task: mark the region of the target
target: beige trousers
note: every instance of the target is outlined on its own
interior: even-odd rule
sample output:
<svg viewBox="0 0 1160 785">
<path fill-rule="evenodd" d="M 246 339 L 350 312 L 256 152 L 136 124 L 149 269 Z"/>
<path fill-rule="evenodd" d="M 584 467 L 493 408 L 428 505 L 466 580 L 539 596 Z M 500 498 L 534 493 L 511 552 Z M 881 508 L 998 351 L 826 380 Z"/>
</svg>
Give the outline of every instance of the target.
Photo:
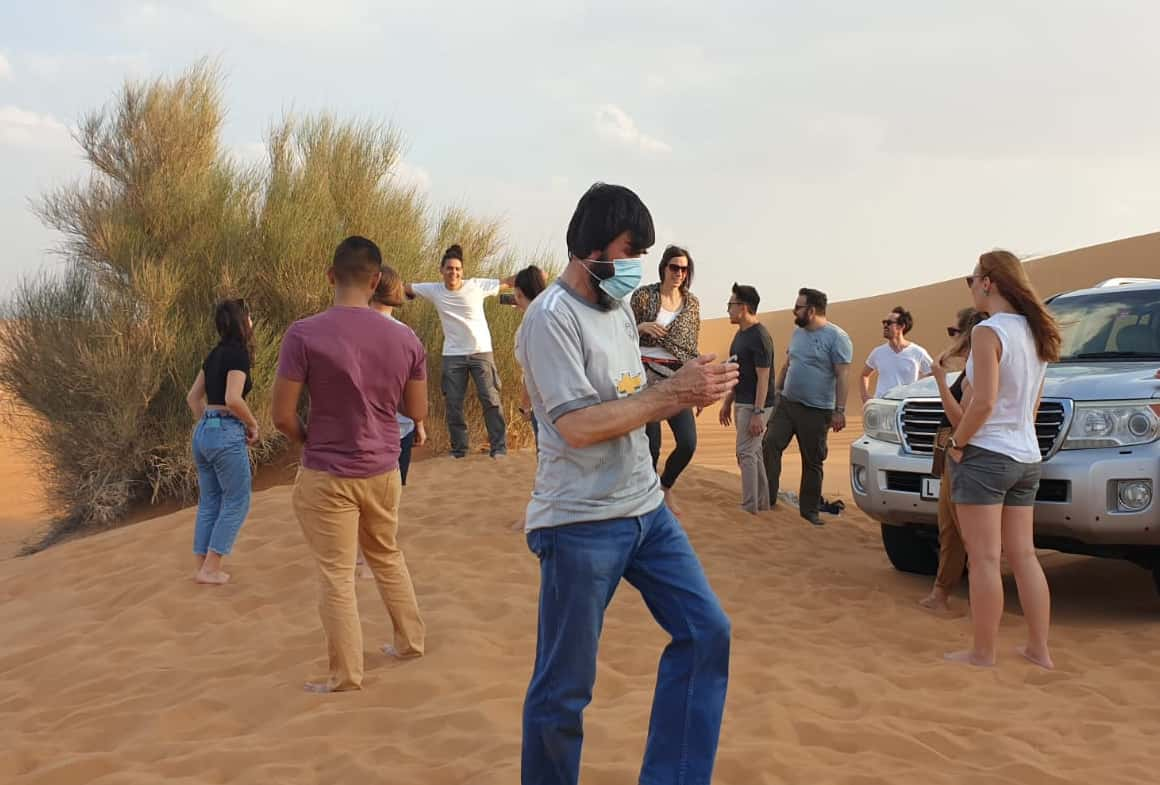
<svg viewBox="0 0 1160 785">
<path fill-rule="evenodd" d="M 399 656 L 417 656 L 423 654 L 425 630 L 404 556 L 396 541 L 401 484 L 398 470 L 367 478 L 342 478 L 324 472 L 301 468 L 295 483 L 292 504 L 307 542 L 315 554 L 319 569 L 321 592 L 319 610 L 327 640 L 331 689 L 338 690 L 360 689 L 363 677 L 363 640 L 355 587 L 357 553 L 360 545 L 394 627 L 394 647 Z"/>
</svg>

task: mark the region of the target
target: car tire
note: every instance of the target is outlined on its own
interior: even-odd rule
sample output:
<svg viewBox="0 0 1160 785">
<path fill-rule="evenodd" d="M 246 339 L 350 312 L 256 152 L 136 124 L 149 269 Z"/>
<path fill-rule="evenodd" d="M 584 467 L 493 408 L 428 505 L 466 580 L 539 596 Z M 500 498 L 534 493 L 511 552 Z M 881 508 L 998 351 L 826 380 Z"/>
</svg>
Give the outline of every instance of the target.
<svg viewBox="0 0 1160 785">
<path fill-rule="evenodd" d="M 881 535 L 884 548 L 893 567 L 899 571 L 928 576 L 937 574 L 939 553 L 937 539 L 933 539 L 911 526 L 899 526 L 881 523 Z"/>
</svg>

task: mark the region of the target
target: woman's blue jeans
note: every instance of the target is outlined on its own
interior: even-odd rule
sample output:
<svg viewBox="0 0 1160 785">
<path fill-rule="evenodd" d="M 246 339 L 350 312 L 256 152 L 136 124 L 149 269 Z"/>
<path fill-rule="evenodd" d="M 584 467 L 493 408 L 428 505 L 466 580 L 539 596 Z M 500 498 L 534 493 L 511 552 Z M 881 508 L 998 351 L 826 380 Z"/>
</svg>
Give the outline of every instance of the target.
<svg viewBox="0 0 1160 785">
<path fill-rule="evenodd" d="M 208 410 L 196 426 L 192 447 L 199 480 L 199 501 L 195 527 L 193 552 L 197 555 L 205 555 L 209 550 L 225 556 L 229 554 L 249 509 L 251 494 L 251 472 L 244 425 L 240 420 L 222 411 Z"/>
</svg>

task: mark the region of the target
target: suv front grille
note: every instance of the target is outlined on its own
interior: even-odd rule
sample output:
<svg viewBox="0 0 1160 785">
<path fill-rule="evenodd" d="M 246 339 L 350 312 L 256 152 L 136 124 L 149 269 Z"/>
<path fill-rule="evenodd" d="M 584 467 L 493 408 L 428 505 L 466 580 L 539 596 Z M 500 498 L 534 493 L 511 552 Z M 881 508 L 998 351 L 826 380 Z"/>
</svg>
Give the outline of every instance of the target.
<svg viewBox="0 0 1160 785">
<path fill-rule="evenodd" d="M 900 419 L 904 445 L 909 452 L 917 454 L 932 454 L 935 437 L 944 413 L 940 400 L 908 400 L 902 405 Z M 1045 458 L 1052 454 L 1067 421 L 1067 409 L 1062 401 L 1042 400 L 1035 425 L 1041 454 Z"/>
</svg>

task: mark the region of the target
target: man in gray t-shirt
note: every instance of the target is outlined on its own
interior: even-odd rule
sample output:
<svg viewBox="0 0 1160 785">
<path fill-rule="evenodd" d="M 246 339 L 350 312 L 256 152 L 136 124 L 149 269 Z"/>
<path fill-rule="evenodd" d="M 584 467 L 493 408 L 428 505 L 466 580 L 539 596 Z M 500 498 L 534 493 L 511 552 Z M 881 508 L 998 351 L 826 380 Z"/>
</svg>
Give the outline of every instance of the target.
<svg viewBox="0 0 1160 785">
<path fill-rule="evenodd" d="M 763 440 L 763 456 L 770 488 L 770 501 L 778 498 L 782 454 L 796 435 L 802 459 L 802 476 L 799 491 L 799 513 L 814 526 L 824 525 L 819 516 L 824 462 L 828 452 L 827 433 L 831 428 L 836 432 L 844 429 L 849 366 L 853 358 L 852 342 L 846 332 L 826 319 L 827 296 L 818 290 L 803 288 L 799 292 L 793 313 L 796 326 L 775 388 L 778 394 L 776 406 Z"/>
<path fill-rule="evenodd" d="M 672 378 L 646 386 L 634 320 L 624 301 L 640 279 L 640 257 L 654 241 L 653 223 L 647 208 L 630 189 L 597 183 L 581 198 L 568 229 L 569 262 L 560 278 L 530 304 L 521 327 L 517 353 L 539 428 L 539 465 L 526 521 L 528 547 L 539 558 L 541 575 L 536 662 L 524 705 L 522 780 L 526 785 L 576 785 L 579 775 L 583 710 L 591 699 L 603 614 L 622 578 L 637 588 L 658 622 L 673 638 L 661 658 L 641 782 L 710 782 L 726 694 L 731 624 L 721 607 L 680 524 L 665 505 L 644 432 L 645 423 L 662 420 L 683 409 L 719 401 L 737 382 L 737 365 L 716 363 L 711 356 L 689 361 Z"/>
</svg>

